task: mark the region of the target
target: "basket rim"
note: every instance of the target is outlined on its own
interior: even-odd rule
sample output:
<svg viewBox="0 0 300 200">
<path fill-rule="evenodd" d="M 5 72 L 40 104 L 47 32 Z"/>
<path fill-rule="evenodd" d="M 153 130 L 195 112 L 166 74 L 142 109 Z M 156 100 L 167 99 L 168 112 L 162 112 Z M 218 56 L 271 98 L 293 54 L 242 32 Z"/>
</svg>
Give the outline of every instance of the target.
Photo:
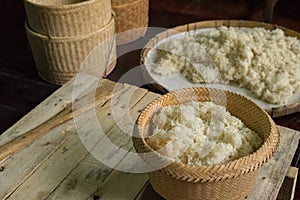
<svg viewBox="0 0 300 200">
<path fill-rule="evenodd" d="M 94 3 L 100 2 L 103 0 L 87 0 L 75 3 L 65 4 L 58 4 L 60 5 L 52 4 L 43 4 L 35 2 L 31 0 L 24 0 L 24 4 L 25 3 L 32 6 L 33 7 L 35 7 L 39 9 L 42 9 L 54 11 L 63 11 L 77 9 L 84 9 L 84 8 L 89 6 L 93 6 Z"/>
<path fill-rule="evenodd" d="M 106 25 L 95 31 L 87 34 L 72 36 L 68 36 L 64 37 L 60 36 L 49 36 L 41 34 L 36 32 L 30 28 L 27 19 L 25 22 L 25 27 L 26 31 L 30 34 L 31 37 L 33 37 L 44 40 L 45 41 L 50 41 L 55 43 L 66 42 L 71 42 L 83 40 L 98 34 L 104 31 L 104 32 L 110 29 L 108 28 L 113 25 L 115 26 L 116 15 L 112 12 L 111 18 L 109 22 Z M 115 31 L 116 33 L 116 29 L 115 27 Z M 115 34 L 114 35 L 115 37 Z"/>
<path fill-rule="evenodd" d="M 243 99 L 251 104 L 261 111 L 268 119 L 268 124 L 270 127 L 270 131 L 269 135 L 266 139 L 262 146 L 253 153 L 243 157 L 238 158 L 238 159 L 221 164 L 208 166 L 194 166 L 177 162 L 174 162 L 169 165 L 158 170 L 162 173 L 169 175 L 177 179 L 189 182 L 207 182 L 218 181 L 231 178 L 237 177 L 249 172 L 252 171 L 258 170 L 259 167 L 269 160 L 276 150 L 279 144 L 280 137 L 278 128 L 272 119 L 265 110 L 261 108 L 252 101 L 246 97 L 234 92 L 223 90 L 227 94 L 231 94 Z M 198 87 L 191 87 L 172 91 L 155 99 L 144 108 L 137 120 L 138 133 L 140 138 L 138 140 L 142 141 L 142 145 L 145 147 L 146 151 L 153 153 L 161 159 L 164 159 L 165 156 L 159 153 L 152 148 L 146 141 L 144 136 L 142 135 L 144 131 L 141 128 L 141 118 L 148 112 L 150 108 L 162 99 L 167 98 L 174 95 L 174 93 L 190 91 L 204 90 L 209 91 L 209 90 L 220 91 L 221 89 Z M 204 173 L 205 177 L 198 177 L 194 175 L 198 172 Z M 177 173 L 179 169 L 184 169 L 186 173 L 184 175 Z M 259 159 L 253 159 L 257 155 L 264 155 Z M 209 174 L 212 169 L 214 172 L 213 174 Z M 136 149 L 137 153 L 140 150 Z"/>
</svg>

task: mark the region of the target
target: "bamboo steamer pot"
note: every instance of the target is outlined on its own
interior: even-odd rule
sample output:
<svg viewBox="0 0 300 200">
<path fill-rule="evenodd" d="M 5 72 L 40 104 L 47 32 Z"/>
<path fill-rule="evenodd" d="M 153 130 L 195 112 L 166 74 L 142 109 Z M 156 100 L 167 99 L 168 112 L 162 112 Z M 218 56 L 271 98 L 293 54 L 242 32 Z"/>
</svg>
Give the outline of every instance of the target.
<svg viewBox="0 0 300 200">
<path fill-rule="evenodd" d="M 88 57 L 91 70 L 97 70 L 96 67 L 104 68 L 104 76 L 108 75 L 114 68 L 116 63 L 116 53 L 115 30 L 115 17 L 111 13 L 111 18 L 108 24 L 94 32 L 82 35 L 69 37 L 50 37 L 36 32 L 32 30 L 28 23 L 25 25 L 27 36 L 33 55 L 37 70 L 40 76 L 47 81 L 59 85 L 63 84 L 75 76 L 81 69 L 83 63 Z M 89 54 L 96 48 L 97 52 L 93 52 L 92 56 Z M 99 45 L 101 48 L 97 48 Z"/>
<path fill-rule="evenodd" d="M 24 0 L 24 5 L 26 13 L 28 26 L 35 32 L 44 35 L 54 37 L 70 37 L 89 34 L 94 32 L 100 29 L 105 26 L 110 22 L 112 10 L 111 9 L 111 1 L 109 0 L 39 0 Z"/>
</svg>

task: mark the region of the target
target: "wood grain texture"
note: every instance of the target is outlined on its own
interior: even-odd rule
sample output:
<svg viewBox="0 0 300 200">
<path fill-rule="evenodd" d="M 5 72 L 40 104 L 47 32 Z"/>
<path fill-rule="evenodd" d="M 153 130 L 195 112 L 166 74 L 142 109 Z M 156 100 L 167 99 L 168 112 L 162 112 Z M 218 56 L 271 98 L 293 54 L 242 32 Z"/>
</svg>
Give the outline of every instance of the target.
<svg viewBox="0 0 300 200">
<path fill-rule="evenodd" d="M 71 83 L 61 87 L 60 89 L 56 91 L 40 104 L 5 132 L 1 136 L 0 145 L 3 145 L 15 138 L 35 128 L 56 115 L 69 105 L 72 101 L 72 92 L 73 88 L 69 86 L 73 83 Z"/>
<path fill-rule="evenodd" d="M 28 190 L 32 191 L 26 196 L 30 199 L 47 198 L 58 186 L 65 178 L 88 154 L 85 146 L 83 146 L 82 141 L 84 137 L 79 138 L 77 134 L 67 139 L 65 144 L 59 147 L 55 153 L 50 157 L 21 185 L 18 189 L 13 191 L 8 195 L 9 199 L 19 199 Z M 126 85 L 120 85 L 121 92 L 115 95 L 116 102 L 110 101 L 99 107 L 97 116 L 105 132 L 119 134 L 120 130 L 115 124 L 111 114 L 112 112 L 111 108 L 113 104 L 121 114 L 127 110 L 123 102 L 131 95 L 132 97 L 129 101 L 130 105 L 135 105 L 147 92 L 146 90 Z M 88 135 L 96 143 L 91 145 L 96 145 L 98 140 L 102 140 L 97 135 L 97 129 L 94 129 L 92 119 L 87 118 L 84 122 L 85 126 L 85 131 Z M 147 102 L 142 101 L 139 108 L 134 110 L 137 113 L 144 105 L 150 101 L 149 99 Z M 88 112 L 83 118 L 90 117 Z M 111 130 L 111 125 L 116 127 Z M 112 161 L 116 158 L 112 156 Z M 136 113 L 134 117 L 138 117 Z M 95 191 L 92 189 L 91 193 Z M 66 184 L 70 186 L 70 183 Z"/>
<path fill-rule="evenodd" d="M 22 185 L 21 185 L 14 191 L 9 195 L 8 199 L 23 199 L 25 193 L 27 199 L 44 199 L 54 190 L 58 183 L 64 180 L 64 178 L 81 160 L 87 153 L 87 151 L 82 144 L 77 142 L 78 135 L 72 135 L 52 156 L 43 163 L 41 165 L 31 176 L 26 179 Z"/>
<path fill-rule="evenodd" d="M 146 175 L 130 174 L 114 170 L 99 162 L 92 154 L 98 153 L 100 153 L 107 158 L 106 162 L 110 162 L 113 165 L 123 165 L 121 161 L 126 160 L 127 162 L 126 156 L 121 152 L 116 152 L 112 154 L 112 152 L 105 151 L 106 147 L 102 140 L 92 149 L 92 153 L 87 155 L 81 162 L 66 178 L 49 197 L 48 199 L 86 199 L 90 197 L 97 196 L 108 199 L 113 195 L 119 194 L 119 198 L 121 198 L 120 190 L 124 190 L 124 187 L 129 187 L 134 190 L 143 186 L 147 180 L 145 180 Z M 131 137 L 125 133 L 116 125 L 111 130 L 107 131 L 107 136 L 115 145 L 128 150 L 128 151 L 132 149 Z M 131 109 L 130 114 L 133 120 L 136 119 L 140 111 L 145 105 L 158 96 L 157 94 L 147 93 L 147 95 L 140 99 L 138 103 Z M 71 191 L 68 186 L 70 182 L 72 182 L 77 179 L 77 183 Z M 127 176 L 135 180 L 134 183 L 125 183 L 126 176 Z M 110 182 L 115 182 L 116 184 L 107 185 L 106 179 L 111 176 L 113 170 L 113 178 L 109 178 Z M 103 188 L 110 188 L 107 190 L 111 190 L 112 194 L 107 194 Z M 142 180 L 137 180 L 136 177 L 141 177 Z M 130 195 L 135 197 L 135 193 Z M 121 180 L 118 176 L 123 177 Z M 80 189 L 82 188 L 87 188 L 84 190 Z M 132 162 L 133 165 L 136 164 Z"/>
<path fill-rule="evenodd" d="M 0 199 L 4 199 L 7 197 L 38 169 L 40 165 L 48 159 L 61 146 L 70 135 L 74 133 L 74 125 L 72 121 L 70 121 L 61 126 L 60 126 L 46 134 L 35 140 L 35 142 L 29 145 L 25 148 L 15 154 L 11 155 L 9 158 L 4 160 L 0 165 L 3 169 L 0 173 Z"/>
<path fill-rule="evenodd" d="M 114 83 L 110 81 L 104 80 L 101 85 L 97 90 L 93 91 L 82 98 L 77 104 L 77 109 L 72 108 L 72 101 L 68 104 L 63 107 L 55 116 L 51 116 L 51 113 L 49 119 L 31 130 L 15 137 L 5 144 L 0 147 L 0 160 L 5 158 L 19 150 L 32 142 L 38 137 L 48 132 L 52 129 L 77 116 L 105 102 L 111 98 L 113 90 Z M 48 115 L 48 112 L 41 111 L 35 115 L 40 116 Z M 90 102 L 87 102 L 87 99 L 91 99 L 92 95 L 95 95 L 94 101 Z M 66 91 L 64 94 L 69 94 L 70 96 L 74 93 Z M 108 87 L 104 84 L 110 84 L 110 87 Z M 49 110 L 56 110 L 54 109 L 49 107 Z M 116 94 L 118 91 L 115 91 Z M 54 103 L 54 107 L 56 106 Z"/>
<path fill-rule="evenodd" d="M 8 196 L 25 180 L 36 170 L 36 168 L 51 156 L 64 142 L 67 136 L 71 134 L 76 134 L 76 132 L 73 121 L 69 121 L 58 127 L 52 130 L 48 130 L 48 133 L 35 140 L 32 144 L 28 144 L 25 149 L 20 150 L 20 151 L 4 161 L 0 164 L 5 168 L 0 174 L 2 178 L 0 185 L 0 197 Z M 1 135 L 1 141 L 9 140 L 9 139 L 13 140 L 19 137 L 26 133 L 28 127 L 32 127 L 37 124 L 37 121 L 40 121 L 38 117 L 46 120 L 44 123 L 47 127 L 47 119 L 53 117 L 51 111 L 60 112 L 67 108 L 70 109 L 72 98 L 73 82 L 69 82 L 53 95 L 51 96 L 23 119 L 15 125 L 12 130 L 7 132 L 3 135 Z M 104 79 L 99 85 L 99 90 L 95 91 L 95 96 L 101 99 L 111 93 L 112 93 L 115 83 Z M 58 97 L 61 98 L 61 101 L 64 106 L 55 106 L 52 102 L 56 102 Z M 79 91 L 86 91 L 87 88 L 79 85 L 76 85 Z M 78 102 L 84 104 L 85 97 L 83 98 Z M 120 92 L 122 91 L 122 85 L 119 86 Z M 17 135 L 14 130 L 20 130 Z M 18 170 L 16 170 L 16 166 L 18 166 Z M 62 120 L 59 117 L 58 120 Z M 20 163 L 24 163 L 21 166 Z M 106 88 L 106 90 L 102 88 Z"/>
<path fill-rule="evenodd" d="M 63 123 L 35 140 L 25 148 L 13 154 L 7 159 L 0 163 L 0 167 L 4 167 L 4 170 L 0 171 L 0 199 L 21 199 L 26 195 L 26 199 L 146 199 L 162 199 L 159 195 L 155 193 L 147 183 L 148 179 L 145 173 L 138 174 L 122 172 L 114 168 L 138 164 L 136 160 L 129 156 L 128 152 L 133 151 L 131 137 L 127 133 L 133 130 L 131 121 L 135 122 L 141 111 L 146 105 L 159 95 L 130 85 L 122 84 L 115 85 L 107 82 L 108 89 L 102 90 L 95 96 L 107 95 L 107 91 L 119 90 L 111 99 L 96 107 L 96 119 L 93 118 L 93 112 L 89 111 L 74 120 Z M 278 151 L 270 161 L 262 167 L 256 185 L 248 199 L 276 199 L 277 195 L 294 154 L 300 136 L 299 132 L 279 126 L 281 137 L 281 141 Z M 115 151 L 111 150 L 107 139 L 125 151 Z M 94 157 L 101 154 L 110 165 L 110 167 L 100 162 Z M 94 125 L 95 119 L 100 125 L 102 130 L 105 135 L 101 135 Z M 15 125 L 16 129 L 21 130 L 25 123 Z M 81 120 L 82 126 L 77 125 Z M 39 114 L 38 110 L 32 112 Z M 65 93 L 66 99 L 69 94 Z M 74 128 L 76 123 L 78 129 Z M 51 98 L 47 100 L 51 102 Z"/>
<path fill-rule="evenodd" d="M 6 180 L 0 182 L 0 198 L 10 194 L 17 187 L 28 177 L 32 174 L 37 167 L 47 159 L 61 145 L 62 145 L 66 137 L 71 134 L 76 134 L 76 132 L 73 121 L 69 121 L 43 135 L 35 140 L 33 144 L 28 144 L 26 148 L 13 155 L 0 164 L 5 168 L 0 174 L 2 180 Z M 69 82 L 53 95 L 40 104 L 37 108 L 27 115 L 17 123 L 8 131 L 3 135 L 0 136 L 1 142 L 6 141 L 13 140 L 18 137 L 21 137 L 28 129 L 28 128 L 40 123 L 43 124 L 40 119 L 44 119 L 46 121 L 53 116 L 53 109 L 57 113 L 69 106 L 70 106 L 72 93 L 73 82 Z M 107 95 L 107 93 L 112 93 L 114 87 L 114 83 L 105 79 L 99 84 L 99 88 L 104 87 L 108 90 L 97 90 L 95 95 L 100 98 Z M 52 102 L 56 102 L 58 96 L 61 100 L 63 105 L 55 106 Z M 77 84 L 76 86 L 79 91 L 86 91 L 86 87 L 81 86 Z M 122 91 L 123 87 L 121 84 L 118 89 Z M 24 158 L 28 158 L 26 163 L 24 162 Z M 67 101 L 69 105 L 65 105 Z M 18 170 L 16 170 L 16 166 L 18 166 Z M 24 163 L 21 166 L 20 163 Z"/>
<path fill-rule="evenodd" d="M 250 194 L 249 193 L 248 199 L 276 199 L 286 174 L 287 174 L 290 165 L 292 161 L 293 156 L 297 148 L 300 137 L 300 133 L 296 131 L 287 128 L 279 127 L 280 134 L 281 138 L 279 146 L 276 152 L 272 158 L 265 164 L 259 172 L 255 186 Z"/>
<path fill-rule="evenodd" d="M 293 200 L 294 198 L 295 191 L 297 180 L 298 172 L 298 168 L 294 167 L 289 167 L 289 168 L 283 183 L 278 195 L 277 200 Z"/>
</svg>

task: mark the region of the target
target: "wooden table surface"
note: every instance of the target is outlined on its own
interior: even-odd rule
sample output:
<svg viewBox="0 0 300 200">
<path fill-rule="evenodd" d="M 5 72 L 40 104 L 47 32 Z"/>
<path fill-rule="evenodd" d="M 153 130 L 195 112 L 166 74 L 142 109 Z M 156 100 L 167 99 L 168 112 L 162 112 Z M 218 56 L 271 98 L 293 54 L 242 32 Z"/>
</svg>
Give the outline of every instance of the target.
<svg viewBox="0 0 300 200">
<path fill-rule="evenodd" d="M 4 0 L 0 8 L 0 20 L 3 30 L 0 34 L 1 45 L 0 50 L 0 117 L 1 121 L 0 132 L 3 132 L 28 113 L 32 109 L 44 100 L 48 96 L 61 87 L 48 83 L 40 78 L 36 72 L 34 63 L 27 42 L 24 27 L 25 14 L 22 2 L 18 0 Z M 149 26 L 169 28 L 174 26 L 202 20 L 213 19 L 236 19 L 263 20 L 263 14 L 264 8 L 263 1 L 205 0 L 201 1 L 195 0 L 182 1 L 178 0 L 150 0 L 149 21 Z M 300 16 L 298 10 L 299 6 L 299 2 L 295 0 L 278 1 L 274 11 L 273 23 L 287 27 L 300 32 Z M 140 49 L 136 49 L 118 58 L 118 63 L 116 68 L 108 78 L 114 81 L 119 81 L 121 76 L 139 64 L 139 57 Z M 274 119 L 277 124 L 296 130 L 300 130 L 300 113 L 296 113 Z M 62 144 L 64 141 L 57 139 L 54 144 L 46 142 L 38 145 L 43 145 L 50 150 L 47 152 L 53 152 L 55 146 Z M 42 116 L 38 116 L 35 123 L 26 126 L 22 131 L 29 130 L 45 120 Z M 299 147 L 292 162 L 292 166 L 299 166 Z M 142 78 L 141 72 L 136 72 L 136 80 L 127 80 L 128 83 L 135 84 Z M 295 199 L 300 199 L 300 183 L 297 186 Z M 35 170 L 37 166 L 31 165 L 28 161 L 28 170 Z M 18 175 L 23 172 L 20 170 L 16 169 L 10 173 Z M 3 144 L 9 140 L 1 136 L 0 144 Z M 126 45 L 117 47 L 119 52 L 129 46 Z M 71 181 L 68 187 L 72 188 L 74 184 Z M 142 41 L 137 41 L 142 43 L 147 41 L 147 37 Z M 58 111 L 55 109 L 48 112 L 53 113 Z M 69 131 L 61 130 L 61 134 Z M 0 165 L 0 175 L 3 170 Z M 25 155 L 30 153 L 25 151 Z M 6 177 L 5 181 L 10 178 Z M 18 129 L 14 132 L 18 133 Z M 43 155 L 39 158 L 42 159 Z"/>
<path fill-rule="evenodd" d="M 88 76 L 78 82 L 70 81 L 54 93 L 7 131 L 1 135 L 0 146 L 6 144 L 15 138 L 20 137 L 24 140 L 30 140 L 30 143 L 26 145 L 0 162 L 0 199 L 68 199 L 77 200 L 86 199 L 163 199 L 151 187 L 146 173 L 137 173 L 141 164 L 134 150 L 132 142 L 132 134 L 135 122 L 141 111 L 147 104 L 160 95 L 132 85 L 117 83 L 107 80 L 100 81 L 99 87 L 90 91 L 86 85 L 92 78 Z M 292 160 L 300 138 L 300 132 L 282 127 L 279 127 L 281 138 L 280 144 L 275 154 L 260 170 L 254 187 L 246 199 L 258 199 L 265 200 L 276 199 Z M 98 103 L 95 109 L 89 109 L 78 115 L 74 114 L 74 118 L 66 121 L 47 131 L 43 131 L 58 115 L 60 120 L 65 118 L 59 114 L 73 106 L 73 113 L 87 105 L 93 95 Z M 39 128 L 43 134 L 33 140 L 28 136 Z M 76 102 L 74 107 L 74 86 L 77 90 Z"/>
</svg>

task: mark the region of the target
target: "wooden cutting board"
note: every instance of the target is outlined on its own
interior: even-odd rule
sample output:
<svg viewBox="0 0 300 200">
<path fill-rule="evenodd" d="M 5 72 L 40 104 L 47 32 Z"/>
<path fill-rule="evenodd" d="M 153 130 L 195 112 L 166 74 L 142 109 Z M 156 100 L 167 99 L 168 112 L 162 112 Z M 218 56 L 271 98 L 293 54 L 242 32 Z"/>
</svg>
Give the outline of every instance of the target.
<svg viewBox="0 0 300 200">
<path fill-rule="evenodd" d="M 147 174 L 143 173 L 127 173 L 113 169 L 98 161 L 86 148 L 83 143 L 73 120 L 67 120 L 48 130 L 0 162 L 0 199 L 110 199 L 163 199 L 154 192 L 149 184 Z M 131 85 L 117 83 L 102 79 L 95 94 L 96 98 L 104 99 L 96 106 L 95 113 L 103 131 L 112 142 L 127 151 L 117 152 L 100 152 L 106 157 L 106 161 L 117 167 L 123 165 L 124 161 L 134 163 L 128 154 L 132 149 L 131 137 L 127 135 L 121 127 L 128 127 L 126 113 L 130 114 L 131 120 L 135 121 L 143 108 L 150 102 L 159 95 Z M 260 169 L 256 184 L 247 199 L 276 199 L 288 170 L 299 141 L 300 132 L 279 126 L 281 141 L 278 150 L 272 159 Z M 0 146 L 6 144 L 15 138 L 24 136 L 34 128 L 47 123 L 64 110 L 68 109 L 72 104 L 73 85 L 75 84 L 78 90 L 87 91 L 87 86 L 77 83 L 72 80 L 63 86 L 3 134 L 0 137 Z M 98 130 L 93 125 L 90 111 L 82 116 L 85 122 L 80 129 L 92 138 L 91 146 L 96 149 L 102 147 L 104 139 L 100 138 Z M 118 112 L 117 125 L 111 112 Z M 79 102 L 83 99 L 78 97 Z M 113 90 L 114 94 L 110 96 Z"/>
</svg>

